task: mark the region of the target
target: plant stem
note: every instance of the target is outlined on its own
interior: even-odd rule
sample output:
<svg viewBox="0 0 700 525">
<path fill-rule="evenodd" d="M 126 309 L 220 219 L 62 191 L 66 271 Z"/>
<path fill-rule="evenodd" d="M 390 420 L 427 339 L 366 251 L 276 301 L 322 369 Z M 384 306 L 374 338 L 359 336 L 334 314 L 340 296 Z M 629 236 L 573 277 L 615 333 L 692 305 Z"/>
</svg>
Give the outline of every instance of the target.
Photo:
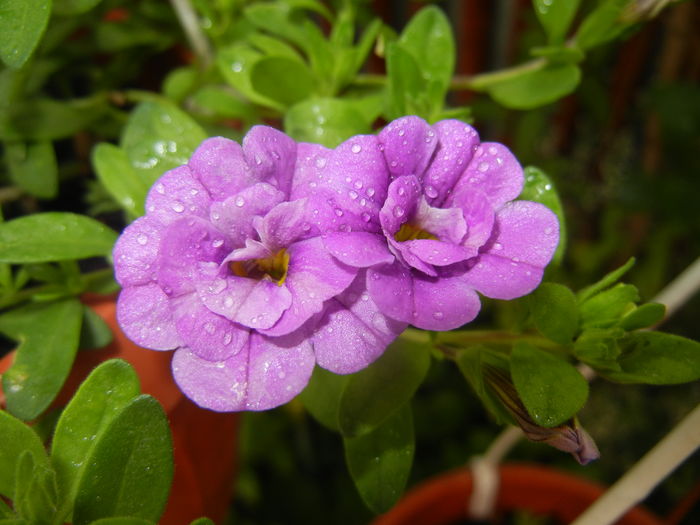
<svg viewBox="0 0 700 525">
<path fill-rule="evenodd" d="M 607 525 L 613 523 L 629 509 L 641 501 L 664 479 L 679 465 L 691 455 L 700 445 L 700 404 L 680 422 L 672 431 L 655 446 L 631 469 L 599 499 L 584 512 L 572 525 Z"/>
<path fill-rule="evenodd" d="M 190 44 L 195 53 L 199 58 L 202 69 L 208 69 L 213 60 L 211 48 L 208 40 L 202 29 L 197 16 L 189 0 L 170 0 L 181 25 Z"/>
<path fill-rule="evenodd" d="M 659 293 L 652 301 L 666 305 L 666 314 L 665 318 L 668 318 L 684 305 L 700 288 L 700 258 L 698 258 Z"/>
</svg>

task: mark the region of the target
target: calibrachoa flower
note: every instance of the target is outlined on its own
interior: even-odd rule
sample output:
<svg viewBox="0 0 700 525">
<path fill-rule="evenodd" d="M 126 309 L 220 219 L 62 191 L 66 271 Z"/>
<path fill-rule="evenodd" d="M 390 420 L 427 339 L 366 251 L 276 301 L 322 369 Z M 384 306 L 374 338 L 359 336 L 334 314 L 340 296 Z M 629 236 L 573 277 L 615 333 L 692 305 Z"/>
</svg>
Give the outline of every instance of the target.
<svg viewBox="0 0 700 525">
<path fill-rule="evenodd" d="M 268 409 L 287 402 L 305 387 L 316 362 L 336 373 L 350 373 L 364 367 L 377 358 L 392 339 L 406 326 L 383 317 L 367 294 L 361 272 L 330 255 L 323 244 L 321 233 L 346 230 L 343 209 L 334 210 L 330 217 L 319 217 L 310 196 L 293 196 L 297 144 L 281 132 L 260 125 L 252 129 L 241 145 L 221 137 L 204 141 L 186 165 L 167 172 L 155 183 L 146 200 L 146 214 L 126 228 L 114 249 L 115 276 L 123 288 L 118 301 L 118 319 L 126 334 L 139 345 L 156 350 L 175 350 L 172 373 L 181 389 L 199 405 L 219 411 Z M 375 169 L 375 175 L 386 178 L 385 172 Z"/>
<path fill-rule="evenodd" d="M 349 266 L 366 269 L 368 292 L 383 314 L 397 321 L 432 330 L 451 330 L 473 320 L 481 307 L 477 292 L 491 298 L 512 299 L 529 293 L 538 285 L 558 243 L 558 222 L 555 215 L 542 204 L 515 200 L 523 189 L 523 169 L 509 150 L 499 143 L 481 143 L 473 127 L 455 120 L 445 120 L 431 126 L 418 117 L 404 117 L 389 124 L 377 137 L 367 138 L 351 147 L 345 155 L 343 166 L 353 166 L 353 152 L 382 157 L 389 174 L 382 185 L 359 177 L 352 182 L 357 192 L 349 194 L 349 199 L 361 206 L 366 198 L 373 197 L 370 207 L 359 213 L 366 222 L 363 228 L 326 233 L 323 243 L 339 261 Z M 323 180 L 329 168 L 309 163 L 295 182 Z M 331 178 L 345 180 L 345 169 L 337 166 Z"/>
</svg>

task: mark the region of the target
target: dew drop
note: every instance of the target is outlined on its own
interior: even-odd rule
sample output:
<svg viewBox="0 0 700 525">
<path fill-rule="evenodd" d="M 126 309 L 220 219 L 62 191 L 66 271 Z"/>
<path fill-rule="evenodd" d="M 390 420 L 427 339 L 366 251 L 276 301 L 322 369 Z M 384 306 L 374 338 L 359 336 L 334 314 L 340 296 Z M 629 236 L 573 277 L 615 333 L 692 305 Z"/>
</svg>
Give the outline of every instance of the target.
<svg viewBox="0 0 700 525">
<path fill-rule="evenodd" d="M 195 196 L 200 192 L 196 189 L 191 189 L 190 192 L 192 196 Z"/>
<path fill-rule="evenodd" d="M 390 163 L 390 165 L 392 168 L 396 168 L 398 164 L 397 165 L 397 161 L 392 160 Z"/>
<path fill-rule="evenodd" d="M 425 189 L 425 193 L 430 199 L 435 198 L 439 195 L 438 194 L 437 190 L 432 186 L 427 186 Z"/>
<path fill-rule="evenodd" d="M 183 204 L 179 202 L 175 202 L 174 204 L 173 202 L 172 208 L 175 212 L 179 213 L 183 212 L 185 208 Z"/>
<path fill-rule="evenodd" d="M 260 165 L 262 164 L 262 160 L 259 155 L 255 155 L 254 158 L 256 165 Z"/>
<path fill-rule="evenodd" d="M 371 198 L 375 193 L 375 189 L 371 187 L 366 190 L 366 192 L 367 196 Z"/>
<path fill-rule="evenodd" d="M 354 182 L 354 185 L 355 189 L 359 190 L 360 189 L 364 186 L 363 185 L 362 181 L 358 180 Z"/>
<path fill-rule="evenodd" d="M 223 239 L 214 239 L 216 240 L 212 241 L 212 247 L 217 248 L 221 247 L 223 244 Z"/>
<path fill-rule="evenodd" d="M 497 242 L 493 245 L 494 250 L 501 250 L 503 249 L 503 245 L 501 243 Z"/>
<path fill-rule="evenodd" d="M 343 210 L 339 208 L 336 208 L 334 211 L 335 215 L 339 217 L 342 217 L 344 214 Z"/>
<path fill-rule="evenodd" d="M 401 196 L 405 195 L 405 191 L 404 187 L 399 187 L 397 192 L 399 196 Z"/>
<path fill-rule="evenodd" d="M 280 379 L 284 379 L 286 377 L 286 373 L 284 371 L 280 371 L 278 374 L 278 378 Z"/>
<path fill-rule="evenodd" d="M 318 157 L 315 162 L 316 167 L 320 169 L 325 167 L 327 161 L 326 160 L 324 157 Z"/>
<path fill-rule="evenodd" d="M 223 291 L 226 287 L 226 282 L 222 279 L 217 279 L 211 283 L 208 287 L 208 291 L 214 294 L 218 294 Z"/>
<path fill-rule="evenodd" d="M 487 172 L 489 168 L 489 167 L 488 163 L 484 162 L 483 162 L 478 165 L 478 170 L 483 173 Z"/>
<path fill-rule="evenodd" d="M 224 336 L 223 340 L 223 344 L 226 346 L 230 344 L 232 341 L 232 336 L 230 333 L 226 333 Z"/>
<path fill-rule="evenodd" d="M 352 190 L 349 193 L 350 198 L 353 200 L 357 199 L 358 198 L 358 194 L 356 191 Z"/>
<path fill-rule="evenodd" d="M 497 150 L 496 147 L 492 146 L 490 146 L 488 150 L 488 151 L 491 155 L 495 155 L 497 154 Z"/>
<path fill-rule="evenodd" d="M 551 234 L 553 232 L 553 228 L 549 227 L 548 227 L 544 229 L 544 233 L 547 235 Z"/>
<path fill-rule="evenodd" d="M 244 206 L 245 204 L 245 199 L 241 196 L 237 196 L 234 201 L 234 204 L 239 208 Z"/>
<path fill-rule="evenodd" d="M 211 335 L 215 333 L 216 329 L 214 325 L 212 323 L 208 322 L 204 325 L 204 331 Z"/>
<path fill-rule="evenodd" d="M 233 298 L 229 296 L 224 301 L 224 305 L 227 309 L 228 308 L 232 307 L 234 302 Z"/>
<path fill-rule="evenodd" d="M 398 132 L 399 137 L 400 136 L 404 136 L 405 135 L 405 131 L 404 129 L 400 129 Z"/>
<path fill-rule="evenodd" d="M 366 212 L 363 212 L 361 215 L 362 220 L 365 222 L 369 222 L 371 218 L 370 214 Z"/>
<path fill-rule="evenodd" d="M 353 144 L 351 148 L 352 153 L 354 153 L 356 154 L 361 152 L 362 148 L 359 144 Z"/>
<path fill-rule="evenodd" d="M 398 218 L 402 217 L 405 213 L 404 209 L 403 208 L 399 206 L 395 206 L 393 210 L 393 213 L 396 218 Z"/>
<path fill-rule="evenodd" d="M 139 234 L 136 239 L 138 244 L 141 245 L 146 245 L 148 241 L 148 239 L 146 235 L 144 234 Z"/>
<path fill-rule="evenodd" d="M 160 183 L 155 186 L 156 191 L 160 194 L 165 194 L 165 188 L 163 184 L 161 183 Z"/>
<path fill-rule="evenodd" d="M 433 313 L 433 318 L 437 320 L 440 320 L 444 318 L 444 313 L 439 311 Z"/>
</svg>

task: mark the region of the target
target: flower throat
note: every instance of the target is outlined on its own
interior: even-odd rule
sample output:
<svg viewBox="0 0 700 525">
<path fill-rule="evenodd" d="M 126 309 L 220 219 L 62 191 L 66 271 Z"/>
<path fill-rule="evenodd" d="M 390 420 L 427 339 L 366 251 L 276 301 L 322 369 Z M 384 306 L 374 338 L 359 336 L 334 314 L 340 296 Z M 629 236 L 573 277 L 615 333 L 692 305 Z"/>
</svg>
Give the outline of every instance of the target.
<svg viewBox="0 0 700 525">
<path fill-rule="evenodd" d="M 258 280 L 268 279 L 274 282 L 279 286 L 283 285 L 287 276 L 288 266 L 290 257 L 284 248 L 268 258 L 253 259 L 245 261 L 234 261 L 229 263 L 229 267 L 233 274 L 242 277 L 250 278 Z"/>
<path fill-rule="evenodd" d="M 426 239 L 437 240 L 436 236 L 424 230 L 419 227 L 409 223 L 404 223 L 394 235 L 394 239 L 399 242 L 403 242 L 411 240 Z"/>
</svg>

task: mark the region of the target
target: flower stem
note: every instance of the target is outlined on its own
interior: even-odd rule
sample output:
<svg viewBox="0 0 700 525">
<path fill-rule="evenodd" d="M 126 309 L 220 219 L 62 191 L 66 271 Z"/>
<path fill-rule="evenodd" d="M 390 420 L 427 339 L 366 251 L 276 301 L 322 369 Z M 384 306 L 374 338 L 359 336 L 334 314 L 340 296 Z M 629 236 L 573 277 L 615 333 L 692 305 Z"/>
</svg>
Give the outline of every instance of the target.
<svg viewBox="0 0 700 525">
<path fill-rule="evenodd" d="M 607 525 L 613 523 L 629 509 L 641 501 L 664 479 L 679 465 L 691 455 L 700 445 L 700 404 L 680 422 L 672 431 L 655 446 L 631 469 L 599 499 L 584 512 L 572 525 Z"/>
<path fill-rule="evenodd" d="M 170 0 L 181 25 L 190 44 L 195 53 L 199 58 L 202 69 L 206 69 L 212 64 L 212 51 L 208 40 L 202 29 L 197 16 L 189 0 Z"/>
<path fill-rule="evenodd" d="M 652 301 L 666 305 L 666 319 L 672 315 L 686 303 L 700 288 L 700 258 L 698 258 L 659 293 Z"/>
</svg>

